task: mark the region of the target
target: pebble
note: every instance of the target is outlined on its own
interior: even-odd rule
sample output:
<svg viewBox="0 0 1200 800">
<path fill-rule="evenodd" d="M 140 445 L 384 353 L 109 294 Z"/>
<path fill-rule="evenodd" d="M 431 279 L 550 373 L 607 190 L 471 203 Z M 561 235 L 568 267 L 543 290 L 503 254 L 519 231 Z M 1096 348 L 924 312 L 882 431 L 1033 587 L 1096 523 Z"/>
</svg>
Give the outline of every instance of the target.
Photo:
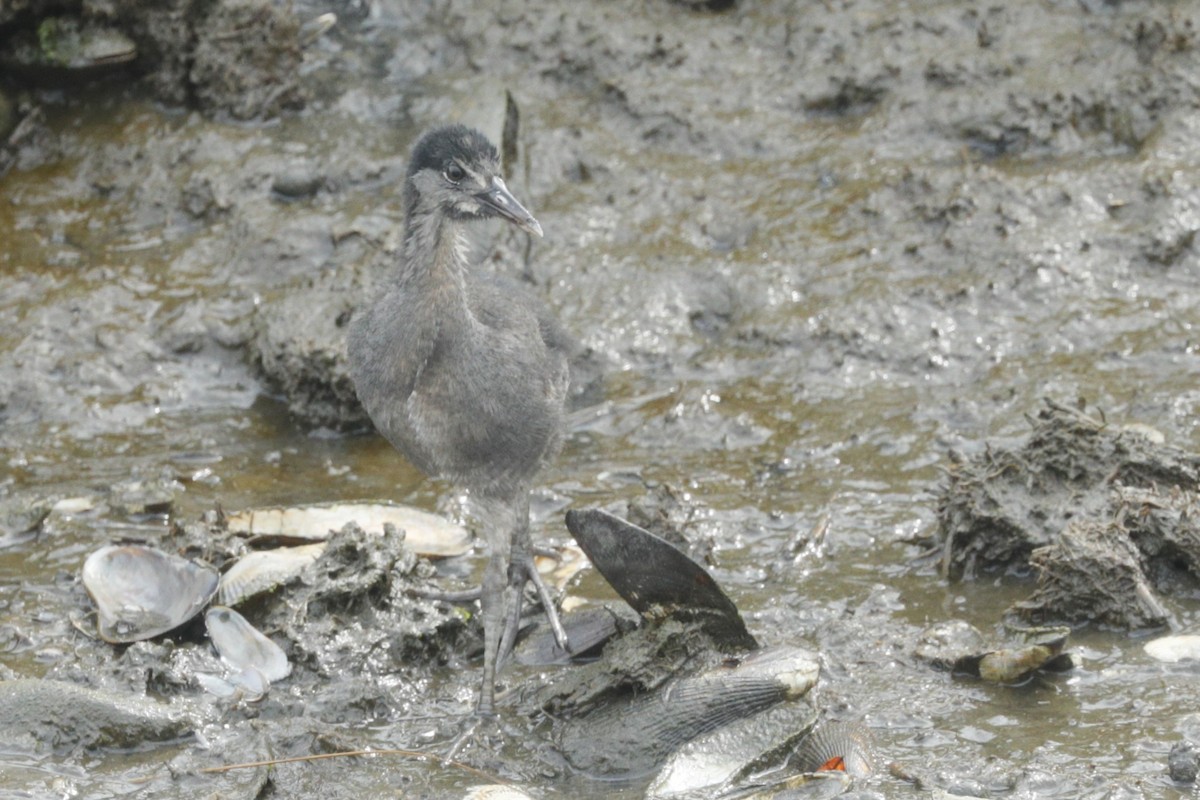
<svg viewBox="0 0 1200 800">
<path fill-rule="evenodd" d="M 301 199 L 315 195 L 320 188 L 324 178 L 307 164 L 299 164 L 287 167 L 276 175 L 272 183 L 272 190 L 277 194 L 286 199 Z"/>
</svg>

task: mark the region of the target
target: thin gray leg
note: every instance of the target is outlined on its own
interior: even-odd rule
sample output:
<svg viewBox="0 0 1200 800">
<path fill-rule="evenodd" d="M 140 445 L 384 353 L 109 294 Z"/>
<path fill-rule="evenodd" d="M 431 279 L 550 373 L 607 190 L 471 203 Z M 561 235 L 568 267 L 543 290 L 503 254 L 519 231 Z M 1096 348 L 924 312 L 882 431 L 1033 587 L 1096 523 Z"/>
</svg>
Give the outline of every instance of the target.
<svg viewBox="0 0 1200 800">
<path fill-rule="evenodd" d="M 478 715 L 495 715 L 495 681 L 502 657 L 502 640 L 511 605 L 510 595 L 512 542 L 520 510 L 501 498 L 479 498 L 482 525 L 489 548 L 489 555 L 481 587 L 481 606 L 484 631 L 484 664 L 480 698 L 477 710 Z"/>
</svg>

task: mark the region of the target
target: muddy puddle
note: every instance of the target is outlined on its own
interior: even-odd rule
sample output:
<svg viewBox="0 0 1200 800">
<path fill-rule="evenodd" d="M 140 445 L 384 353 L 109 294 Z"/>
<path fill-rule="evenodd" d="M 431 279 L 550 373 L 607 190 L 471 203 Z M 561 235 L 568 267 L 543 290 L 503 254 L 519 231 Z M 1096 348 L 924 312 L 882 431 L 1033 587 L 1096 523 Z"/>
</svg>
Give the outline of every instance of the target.
<svg viewBox="0 0 1200 800">
<path fill-rule="evenodd" d="M 400 181 L 412 139 L 431 124 L 502 107 L 508 91 L 519 109 L 520 193 L 547 233 L 531 245 L 501 236 L 481 267 L 523 277 L 588 350 L 590 388 L 577 401 L 563 454 L 541 475 L 534 505 L 536 539 L 565 544 L 564 509 L 622 508 L 668 485 L 679 502 L 671 517 L 702 553 L 761 644 L 810 646 L 823 658 L 817 704 L 833 716 L 865 720 L 881 758 L 923 775 L 919 787 L 882 769 L 856 787 L 868 797 L 930 796 L 934 788 L 1012 798 L 1192 796 L 1166 773 L 1170 748 L 1200 735 L 1195 661 L 1157 661 L 1142 646 L 1160 634 L 1200 632 L 1195 588 L 1181 580 L 1160 594 L 1156 628 L 1077 622 L 1069 640 L 1077 668 L 1007 686 L 937 670 L 913 655 L 923 630 L 952 619 L 971 623 L 991 641 L 1006 640 L 1005 611 L 1033 594 L 1037 575 L 1027 563 L 983 565 L 965 580 L 941 574 L 937 509 L 952 449 L 964 460 L 1028 436 L 1045 397 L 1116 425 L 1148 425 L 1180 452 L 1200 452 L 1200 259 L 1194 237 L 1200 228 L 1200 15 L 1191 3 L 1018 3 L 974 9 L 951 3 L 738 3 L 725 12 L 674 2 L 412 4 L 390 1 L 295 6 L 296 25 L 273 24 L 272 36 L 297 36 L 304 23 L 332 10 L 339 24 L 282 52 L 288 79 L 260 98 L 242 84 L 194 71 L 176 95 L 177 61 L 89 84 L 38 85 L 0 72 L 0 168 L 0 486 L 0 679 L 49 678 L 187 704 L 199 737 L 169 726 L 141 742 L 71 747 L 1 745 L 0 794 L 40 797 L 197 796 L 460 797 L 473 785 L 510 779 L 536 797 L 642 797 L 646 782 L 616 785 L 573 773 L 552 751 L 549 720 L 505 714 L 503 744 L 462 756 L 474 772 L 399 751 L 445 752 L 474 700 L 479 673 L 469 624 L 426 647 L 389 646 L 301 662 L 258 705 L 230 707 L 187 682 L 187 666 L 204 637 L 117 647 L 86 638 L 74 622 L 90 605 L 78 577 L 87 554 L 121 537 L 178 546 L 173 529 L 221 510 L 364 499 L 401 502 L 464 520 L 463 502 L 450 485 L 426 479 L 353 418 L 328 417 L 263 370 L 263 329 L 297 292 L 322 295 L 310 331 L 334 330 L 341 299 L 361 297 L 395 251 L 401 218 Z M 222 764 L 372 749 L 381 753 L 204 774 Z M 605 582 L 588 571 L 567 592 L 590 603 L 617 602 Z M 478 553 L 437 563 L 440 574 L 467 584 L 483 565 Z M 504 685 L 551 682 L 561 668 L 509 666 Z M 232 3 L 211 41 L 242 31 L 251 3 Z M 0 40 L 40 9 L 33 1 L 0 15 Z M 804 536 L 827 515 L 825 540 L 806 547 Z M 137 502 L 147 484 L 168 494 L 153 505 Z M 101 19 L 105 4 L 85 3 L 75 13 Z M 338 625 L 369 627 L 369 614 L 336 619 Z"/>
</svg>

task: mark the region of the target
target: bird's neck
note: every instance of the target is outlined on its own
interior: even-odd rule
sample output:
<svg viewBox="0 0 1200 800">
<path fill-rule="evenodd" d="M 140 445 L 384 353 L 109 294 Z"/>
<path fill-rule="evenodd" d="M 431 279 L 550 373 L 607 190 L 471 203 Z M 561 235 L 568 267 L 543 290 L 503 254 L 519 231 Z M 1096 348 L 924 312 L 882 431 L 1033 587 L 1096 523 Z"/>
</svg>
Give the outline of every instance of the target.
<svg viewBox="0 0 1200 800">
<path fill-rule="evenodd" d="M 402 285 L 412 289 L 418 296 L 427 297 L 445 313 L 452 313 L 459 307 L 466 309 L 466 278 L 469 264 L 467 256 L 468 245 L 463 224 L 436 212 L 426 213 L 416 210 L 407 219 L 399 279 Z"/>
</svg>

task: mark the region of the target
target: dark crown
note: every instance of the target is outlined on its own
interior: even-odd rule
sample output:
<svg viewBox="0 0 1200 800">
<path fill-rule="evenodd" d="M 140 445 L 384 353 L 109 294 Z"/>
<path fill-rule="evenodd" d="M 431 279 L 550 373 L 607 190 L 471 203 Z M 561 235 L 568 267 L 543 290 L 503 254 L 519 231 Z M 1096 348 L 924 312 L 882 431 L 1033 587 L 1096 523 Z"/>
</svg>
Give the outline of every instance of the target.
<svg viewBox="0 0 1200 800">
<path fill-rule="evenodd" d="M 497 148 L 481 132 L 460 124 L 455 124 L 434 129 L 426 133 L 418 142 L 413 151 L 408 172 L 409 177 L 425 169 L 441 171 L 454 159 L 466 164 L 485 162 L 494 165 L 499 159 Z"/>
</svg>

